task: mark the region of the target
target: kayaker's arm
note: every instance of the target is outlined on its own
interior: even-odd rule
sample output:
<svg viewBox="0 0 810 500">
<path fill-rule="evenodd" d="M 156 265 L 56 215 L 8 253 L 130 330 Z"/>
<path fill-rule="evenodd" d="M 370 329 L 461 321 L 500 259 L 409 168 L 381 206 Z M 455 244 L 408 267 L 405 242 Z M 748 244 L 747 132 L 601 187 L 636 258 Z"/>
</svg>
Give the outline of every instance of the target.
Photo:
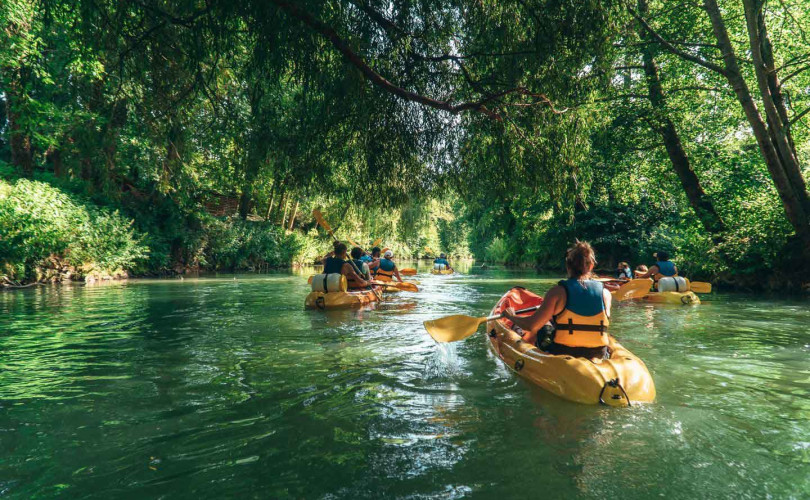
<svg viewBox="0 0 810 500">
<path fill-rule="evenodd" d="M 649 270 L 645 273 L 636 277 L 636 279 L 650 278 L 651 277 L 655 276 L 659 271 L 659 270 L 658 266 L 654 265 L 653 266 L 649 268 Z"/>
<path fill-rule="evenodd" d="M 363 286 L 369 286 L 370 284 L 361 276 L 356 273 L 353 268 L 349 263 L 344 263 L 342 269 L 342 273 L 344 276 L 351 277 L 355 281 L 359 282 Z"/>
<path fill-rule="evenodd" d="M 523 336 L 523 341 L 534 344 L 536 340 L 537 333 L 546 323 L 550 322 L 556 312 L 564 307 L 566 298 L 565 290 L 560 286 L 554 286 L 546 295 L 541 306 L 533 315 L 526 317 L 520 317 L 513 315 L 514 311 L 510 308 L 506 310 L 504 316 L 526 332 Z"/>
<path fill-rule="evenodd" d="M 398 267 L 395 265 L 393 270 L 394 274 L 399 282 L 402 283 L 403 281 L 399 273 Z"/>
<path fill-rule="evenodd" d="M 611 315 L 612 295 L 609 289 L 605 288 L 603 291 L 603 300 L 606 313 L 609 319 Z"/>
</svg>

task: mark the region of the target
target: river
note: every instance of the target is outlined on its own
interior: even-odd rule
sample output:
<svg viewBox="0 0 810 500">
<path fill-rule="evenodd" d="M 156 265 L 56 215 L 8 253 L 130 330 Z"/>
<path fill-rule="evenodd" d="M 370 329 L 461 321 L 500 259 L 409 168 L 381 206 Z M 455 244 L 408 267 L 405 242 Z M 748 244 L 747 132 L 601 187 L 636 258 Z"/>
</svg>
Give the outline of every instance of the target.
<svg viewBox="0 0 810 500">
<path fill-rule="evenodd" d="M 810 300 L 714 293 L 698 307 L 625 303 L 614 306 L 612 333 L 647 364 L 658 388 L 656 403 L 625 408 L 586 406 L 561 400 L 514 376 L 488 351 L 483 332 L 454 345 L 437 346 L 421 327 L 424 320 L 451 314 L 485 315 L 505 290 L 516 284 L 543 293 L 560 278 L 538 276 L 532 271 L 467 269 L 465 274 L 446 277 L 419 273 L 422 292 L 393 294 L 374 310 L 304 311 L 307 272 L 216 276 L 179 280 L 134 280 L 101 286 L 46 286 L 0 293 L 0 496 L 12 498 L 50 497 L 281 498 L 536 498 L 808 498 L 810 485 Z"/>
</svg>

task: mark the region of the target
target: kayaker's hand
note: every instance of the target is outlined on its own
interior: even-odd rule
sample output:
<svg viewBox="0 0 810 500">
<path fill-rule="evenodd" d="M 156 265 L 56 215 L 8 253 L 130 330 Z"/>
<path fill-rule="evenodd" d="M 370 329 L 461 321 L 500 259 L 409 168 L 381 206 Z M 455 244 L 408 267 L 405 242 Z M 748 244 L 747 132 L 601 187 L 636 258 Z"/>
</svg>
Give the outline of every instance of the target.
<svg viewBox="0 0 810 500">
<path fill-rule="evenodd" d="M 513 321 L 515 317 L 515 312 L 514 308 L 510 307 L 507 307 L 503 312 L 504 318 L 509 319 L 507 320 Z"/>
</svg>

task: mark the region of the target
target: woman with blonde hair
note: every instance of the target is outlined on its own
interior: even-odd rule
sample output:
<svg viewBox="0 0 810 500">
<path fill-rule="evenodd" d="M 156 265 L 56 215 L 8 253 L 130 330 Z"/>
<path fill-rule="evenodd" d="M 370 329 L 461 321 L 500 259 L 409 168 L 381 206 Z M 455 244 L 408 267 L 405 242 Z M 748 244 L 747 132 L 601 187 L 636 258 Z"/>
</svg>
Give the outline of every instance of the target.
<svg viewBox="0 0 810 500">
<path fill-rule="evenodd" d="M 591 279 L 591 274 L 596 263 L 595 253 L 589 243 L 577 241 L 567 250 L 565 259 L 568 279 L 561 281 L 547 292 L 541 306 L 532 316 L 524 317 L 515 316 L 512 307 L 506 310 L 504 317 L 524 331 L 523 341 L 531 343 L 551 354 L 559 354 L 590 358 L 609 358 L 609 338 L 607 333 L 611 307 L 611 295 L 601 282 Z"/>
</svg>

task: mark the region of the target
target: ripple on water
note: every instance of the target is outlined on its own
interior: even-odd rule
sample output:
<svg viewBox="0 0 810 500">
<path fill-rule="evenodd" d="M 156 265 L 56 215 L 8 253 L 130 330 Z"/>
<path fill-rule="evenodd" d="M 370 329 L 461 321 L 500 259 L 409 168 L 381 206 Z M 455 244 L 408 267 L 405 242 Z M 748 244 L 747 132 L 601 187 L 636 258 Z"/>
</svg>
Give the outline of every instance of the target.
<svg viewBox="0 0 810 500">
<path fill-rule="evenodd" d="M 657 403 L 621 409 L 581 406 L 558 399 L 515 376 L 488 350 L 483 333 L 454 344 L 438 345 L 423 331 L 423 321 L 448 314 L 484 315 L 508 287 L 518 284 L 542 293 L 556 282 L 530 273 L 489 271 L 470 276 L 419 276 L 421 293 L 396 295 L 373 311 L 304 311 L 305 277 L 283 275 L 133 283 L 104 287 L 48 287 L 0 294 L 0 311 L 6 319 L 0 329 L 0 450 L 4 458 L 0 492 L 12 496 L 128 496 L 411 497 L 526 496 L 526 470 L 536 471 L 545 491 L 564 497 L 803 497 L 809 495 L 810 373 L 807 302 L 736 295 L 713 295 L 699 307 L 671 307 L 638 303 L 620 304 L 614 309 L 613 331 L 652 371 L 658 392 Z"/>
</svg>

